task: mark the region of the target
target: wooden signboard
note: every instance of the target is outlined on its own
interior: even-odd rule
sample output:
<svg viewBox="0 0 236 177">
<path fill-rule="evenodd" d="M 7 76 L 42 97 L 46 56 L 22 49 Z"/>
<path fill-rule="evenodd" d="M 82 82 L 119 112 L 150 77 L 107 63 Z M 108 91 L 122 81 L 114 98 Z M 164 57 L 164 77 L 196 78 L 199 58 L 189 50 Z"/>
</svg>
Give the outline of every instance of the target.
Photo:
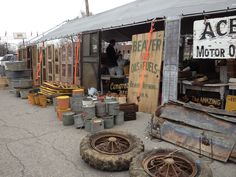
<svg viewBox="0 0 236 177">
<path fill-rule="evenodd" d="M 228 95 L 226 99 L 226 103 L 225 110 L 228 111 L 236 111 L 236 96 L 232 95 Z"/>
<path fill-rule="evenodd" d="M 111 77 L 109 85 L 109 91 L 120 94 L 124 94 L 127 95 L 128 89 L 128 78 L 124 77 L 120 78 L 115 77 Z"/>
<path fill-rule="evenodd" d="M 149 56 L 146 64 L 146 68 L 144 68 L 144 77 L 143 84 L 140 96 L 140 101 L 138 102 L 139 106 L 139 111 L 148 113 L 152 113 L 156 110 L 158 103 L 159 92 L 160 84 L 160 77 L 162 57 L 163 45 L 163 41 L 164 31 L 157 32 L 153 32 L 152 34 L 149 51 Z M 128 103 L 137 103 L 138 92 L 140 85 L 140 80 L 142 75 L 144 63 L 144 56 L 146 51 L 146 47 L 148 43 L 148 33 L 144 34 L 132 35 L 132 45 L 130 69 L 129 81 L 128 90 Z"/>
</svg>

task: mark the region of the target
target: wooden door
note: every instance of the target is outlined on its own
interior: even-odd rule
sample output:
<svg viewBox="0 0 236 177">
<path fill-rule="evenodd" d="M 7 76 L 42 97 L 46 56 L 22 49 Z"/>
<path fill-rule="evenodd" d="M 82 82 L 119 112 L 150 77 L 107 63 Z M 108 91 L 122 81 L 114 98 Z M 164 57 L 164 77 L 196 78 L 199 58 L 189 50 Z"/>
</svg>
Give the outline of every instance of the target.
<svg viewBox="0 0 236 177">
<path fill-rule="evenodd" d="M 47 81 L 54 81 L 54 45 L 47 45 L 46 50 L 46 64 L 47 66 L 46 69 L 47 67 L 46 72 L 46 77 Z"/>
<path fill-rule="evenodd" d="M 82 34 L 82 39 L 81 56 L 81 70 L 82 68 L 81 76 L 82 86 L 86 88 L 94 87 L 98 89 L 99 89 L 100 74 L 99 70 L 100 64 L 100 32 L 95 32 L 97 33 L 92 33 Z"/>
<path fill-rule="evenodd" d="M 67 59 L 66 68 L 66 72 L 67 82 L 69 83 L 73 83 L 73 61 L 74 63 L 73 55 L 74 57 L 73 52 L 73 43 L 68 43 L 67 48 Z"/>
<path fill-rule="evenodd" d="M 61 75 L 60 79 L 61 77 L 61 82 L 67 82 L 66 73 L 67 58 L 67 48 L 66 44 L 63 44 L 61 48 L 61 54 L 60 52 L 61 58 L 61 62 L 60 67 Z"/>
<path fill-rule="evenodd" d="M 60 53 L 60 48 L 54 48 L 54 68 L 55 66 L 54 70 L 55 68 L 54 72 L 55 70 L 54 75 L 55 73 L 54 81 L 60 81 L 60 58 L 61 60 Z"/>
</svg>

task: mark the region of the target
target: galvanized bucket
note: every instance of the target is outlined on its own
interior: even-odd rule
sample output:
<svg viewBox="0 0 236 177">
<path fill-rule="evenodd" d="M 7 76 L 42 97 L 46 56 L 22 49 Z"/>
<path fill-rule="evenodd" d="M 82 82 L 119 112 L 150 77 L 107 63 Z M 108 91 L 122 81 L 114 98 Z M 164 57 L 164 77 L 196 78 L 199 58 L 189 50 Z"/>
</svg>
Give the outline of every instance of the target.
<svg viewBox="0 0 236 177">
<path fill-rule="evenodd" d="M 8 62 L 6 63 L 7 69 L 7 70 L 12 71 L 17 71 L 26 70 L 27 68 L 27 62 L 25 61 L 15 61 L 13 62 Z"/>
<path fill-rule="evenodd" d="M 106 113 L 108 113 L 108 104 L 111 102 L 115 102 L 117 100 L 115 98 L 111 98 L 109 99 L 105 99 L 104 101 L 106 104 Z"/>
<path fill-rule="evenodd" d="M 23 99 L 27 99 L 28 98 L 28 94 L 30 90 L 28 89 L 21 89 L 20 92 L 20 97 Z"/>
<path fill-rule="evenodd" d="M 73 125 L 74 123 L 74 118 L 73 117 L 75 113 L 73 112 L 66 112 L 64 113 L 63 114 L 63 119 L 62 117 L 63 123 L 63 125 L 66 126 Z"/>
<path fill-rule="evenodd" d="M 91 105 L 83 106 L 82 108 L 84 115 L 84 119 L 91 119 L 95 117 L 95 105 L 93 104 Z"/>
<path fill-rule="evenodd" d="M 114 115 L 112 116 L 118 115 L 119 111 L 119 103 L 116 101 L 112 101 L 114 102 L 110 102 L 107 104 L 108 106 L 107 105 L 108 109 L 108 114 L 110 115 Z"/>
<path fill-rule="evenodd" d="M 114 126 L 114 116 L 105 116 L 107 117 L 103 117 L 104 123 L 104 128 L 107 129 L 115 127 Z"/>
<path fill-rule="evenodd" d="M 75 129 L 76 128 L 80 128 L 84 127 L 84 123 L 83 114 L 82 112 L 73 116 L 74 120 Z"/>
<path fill-rule="evenodd" d="M 72 90 L 72 97 L 78 97 L 83 98 L 84 96 L 84 89 L 74 89 L 76 90 Z"/>
<path fill-rule="evenodd" d="M 94 133 L 104 130 L 104 120 L 102 119 L 94 118 L 96 119 L 92 119 L 91 124 L 91 133 Z"/>
<path fill-rule="evenodd" d="M 91 123 L 92 119 L 84 119 L 84 125 L 85 129 L 87 132 L 91 132 Z"/>
<path fill-rule="evenodd" d="M 87 106 L 93 104 L 93 100 L 90 98 L 84 98 L 82 101 L 83 106 Z"/>
<path fill-rule="evenodd" d="M 57 98 L 55 97 L 53 97 L 53 105 L 56 112 L 57 110 Z"/>
<path fill-rule="evenodd" d="M 76 112 L 77 113 L 81 112 L 82 110 L 82 105 L 83 107 L 82 102 L 83 97 L 79 98 L 80 97 L 71 97 L 70 99 L 70 103 L 72 111 Z"/>
<path fill-rule="evenodd" d="M 121 110 L 117 116 L 116 115 L 114 119 L 115 121 L 115 125 L 120 125 L 124 124 L 124 112 L 122 111 Z"/>
<path fill-rule="evenodd" d="M 104 102 L 99 102 L 95 104 L 96 110 L 96 116 L 98 117 L 102 117 L 106 115 L 106 103 Z"/>
</svg>

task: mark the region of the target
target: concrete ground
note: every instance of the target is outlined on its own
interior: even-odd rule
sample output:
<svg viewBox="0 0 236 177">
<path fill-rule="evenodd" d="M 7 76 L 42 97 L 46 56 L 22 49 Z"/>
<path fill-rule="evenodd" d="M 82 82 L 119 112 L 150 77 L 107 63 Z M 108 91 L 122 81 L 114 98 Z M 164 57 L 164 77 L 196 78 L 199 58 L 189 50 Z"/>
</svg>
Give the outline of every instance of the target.
<svg viewBox="0 0 236 177">
<path fill-rule="evenodd" d="M 46 108 L 30 105 L 27 101 L 16 97 L 7 90 L 0 90 L 0 176 L 3 177 L 128 177 L 129 175 L 128 171 L 122 172 L 104 172 L 92 168 L 81 160 L 79 149 L 81 139 L 88 133 L 84 130 L 75 129 L 73 126 L 66 127 L 58 120 L 52 106 Z M 180 148 L 165 142 L 160 142 L 156 139 L 152 140 L 147 136 L 147 128 L 150 115 L 138 112 L 136 121 L 127 121 L 124 125 L 114 127 L 114 129 L 118 129 L 128 131 L 138 136 L 143 140 L 146 150 L 162 147 L 163 148 Z M 214 177 L 236 177 L 236 164 L 230 163 L 225 164 L 217 161 L 212 161 L 206 158 L 203 158 L 210 166 L 213 172 Z"/>
</svg>

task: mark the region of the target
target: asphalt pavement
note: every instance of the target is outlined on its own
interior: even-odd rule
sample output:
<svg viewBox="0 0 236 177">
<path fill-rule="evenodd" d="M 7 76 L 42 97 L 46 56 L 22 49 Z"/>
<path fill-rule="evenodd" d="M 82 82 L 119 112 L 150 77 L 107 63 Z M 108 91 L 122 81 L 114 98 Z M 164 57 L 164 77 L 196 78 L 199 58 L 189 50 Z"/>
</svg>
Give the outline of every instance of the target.
<svg viewBox="0 0 236 177">
<path fill-rule="evenodd" d="M 122 172 L 106 172 L 94 169 L 87 164 L 81 159 L 79 147 L 81 140 L 88 133 L 82 129 L 77 129 L 73 126 L 69 126 L 65 127 L 57 118 L 53 106 L 49 106 L 46 108 L 30 105 L 27 100 L 23 100 L 14 96 L 9 90 L 0 90 L 0 176 L 3 177 L 128 177 L 129 175 L 128 171 Z M 127 131 L 136 135 L 142 139 L 145 145 L 145 150 L 149 150 L 157 148 L 169 148 L 180 149 L 189 153 L 189 152 L 173 145 L 156 139 L 150 139 L 147 132 L 151 114 L 137 113 L 137 120 L 133 121 L 127 121 L 123 125 L 113 127 L 116 129 Z M 201 159 L 205 161 L 210 165 L 215 177 L 236 177 L 236 164 L 232 163 L 223 163 L 216 161 L 212 161 L 205 157 Z M 197 157 L 199 156 L 193 153 L 191 153 Z"/>
</svg>

